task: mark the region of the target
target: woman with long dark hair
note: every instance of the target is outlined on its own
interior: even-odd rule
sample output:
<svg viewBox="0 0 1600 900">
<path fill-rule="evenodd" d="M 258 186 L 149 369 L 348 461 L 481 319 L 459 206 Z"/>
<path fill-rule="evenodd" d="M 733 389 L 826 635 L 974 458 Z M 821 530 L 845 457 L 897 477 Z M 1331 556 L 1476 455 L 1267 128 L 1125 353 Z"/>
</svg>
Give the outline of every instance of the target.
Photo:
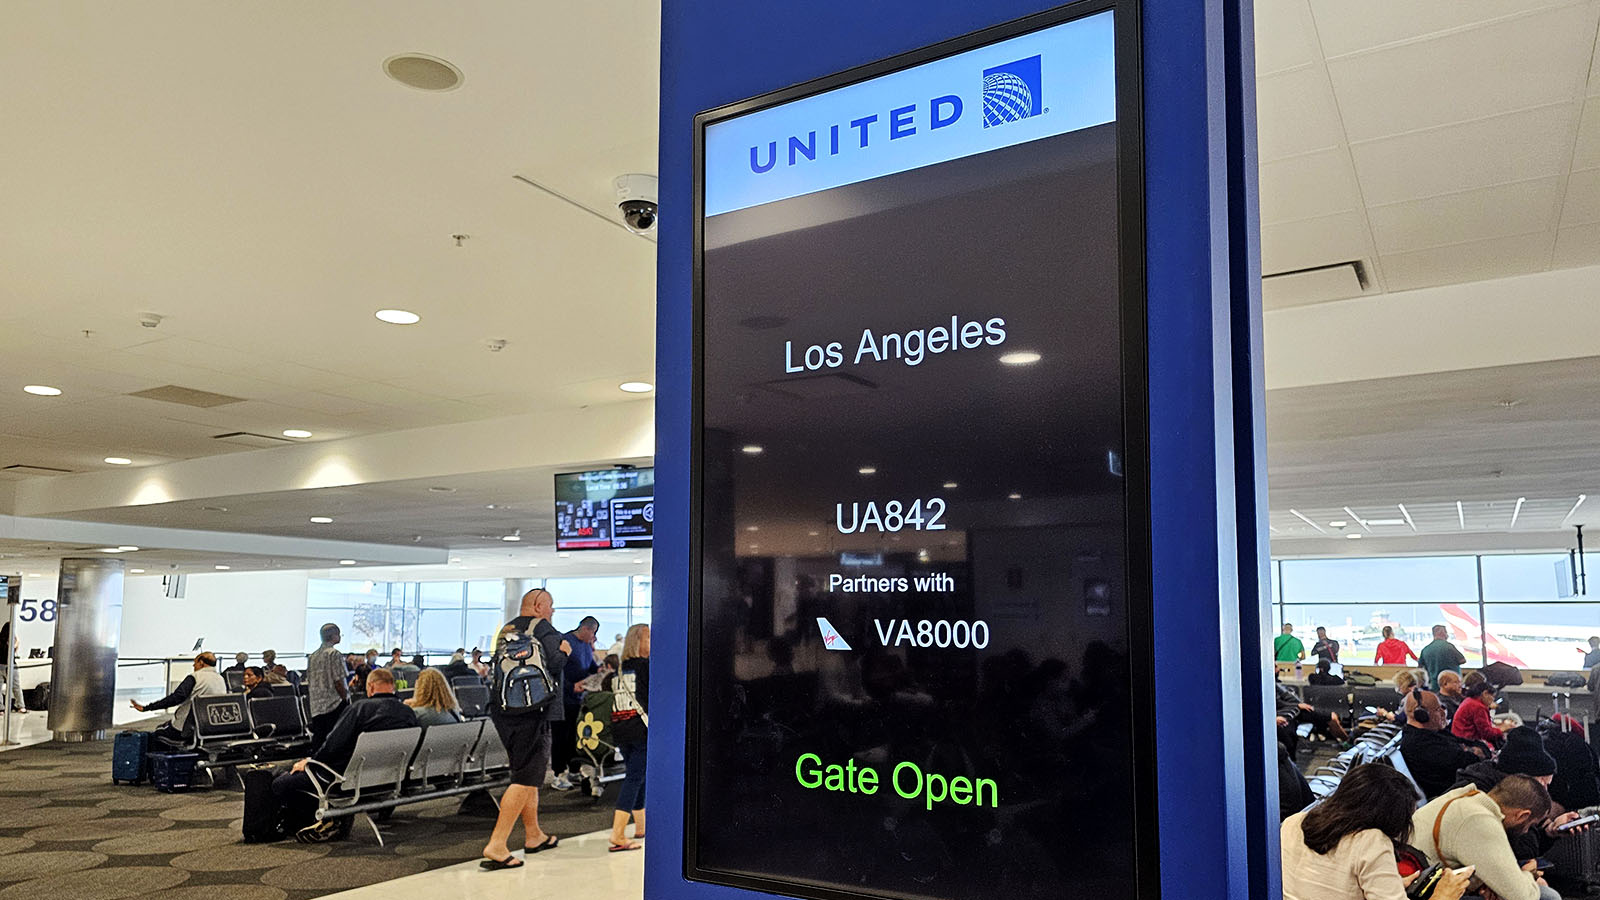
<svg viewBox="0 0 1600 900">
<path fill-rule="evenodd" d="M 1283 900 L 1406 900 L 1406 883 L 1399 874 L 1393 844 L 1406 842 L 1410 836 L 1417 795 L 1406 777 L 1383 763 L 1370 763 L 1348 771 L 1335 792 L 1311 810 L 1290 816 L 1282 823 Z M 1434 900 L 1460 900 L 1470 878 L 1447 871 L 1430 897 Z"/>
</svg>

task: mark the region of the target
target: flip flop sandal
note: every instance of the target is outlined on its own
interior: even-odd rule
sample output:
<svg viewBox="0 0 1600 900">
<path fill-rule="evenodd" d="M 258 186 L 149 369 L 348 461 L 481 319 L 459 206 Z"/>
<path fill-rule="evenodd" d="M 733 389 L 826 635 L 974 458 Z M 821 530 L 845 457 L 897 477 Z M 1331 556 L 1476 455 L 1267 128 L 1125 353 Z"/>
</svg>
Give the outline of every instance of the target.
<svg viewBox="0 0 1600 900">
<path fill-rule="evenodd" d="M 513 856 L 509 856 L 502 860 L 484 859 L 480 860 L 480 868 L 489 871 L 496 871 L 521 867 L 525 864 Z"/>
<path fill-rule="evenodd" d="M 535 854 L 543 851 L 556 848 L 559 842 L 559 837 L 552 835 L 547 835 L 546 840 L 534 847 L 529 847 L 525 848 L 525 855 Z"/>
<path fill-rule="evenodd" d="M 642 849 L 642 846 L 636 843 L 621 844 L 611 843 L 608 848 L 608 852 L 614 853 L 632 851 Z"/>
</svg>

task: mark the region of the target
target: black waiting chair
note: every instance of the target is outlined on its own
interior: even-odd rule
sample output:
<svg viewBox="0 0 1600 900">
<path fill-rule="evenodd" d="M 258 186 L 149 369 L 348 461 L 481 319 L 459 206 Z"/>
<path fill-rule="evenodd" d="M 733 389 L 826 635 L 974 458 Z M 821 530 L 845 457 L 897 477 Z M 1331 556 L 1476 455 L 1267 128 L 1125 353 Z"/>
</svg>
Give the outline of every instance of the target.
<svg viewBox="0 0 1600 900">
<path fill-rule="evenodd" d="M 490 690 L 480 683 L 468 685 L 462 685 L 455 688 L 456 698 L 463 716 L 470 719 L 487 716 L 490 697 Z"/>
<path fill-rule="evenodd" d="M 239 670 L 223 671 L 223 676 L 230 692 L 235 693 L 244 693 L 243 675 L 243 671 Z"/>
</svg>

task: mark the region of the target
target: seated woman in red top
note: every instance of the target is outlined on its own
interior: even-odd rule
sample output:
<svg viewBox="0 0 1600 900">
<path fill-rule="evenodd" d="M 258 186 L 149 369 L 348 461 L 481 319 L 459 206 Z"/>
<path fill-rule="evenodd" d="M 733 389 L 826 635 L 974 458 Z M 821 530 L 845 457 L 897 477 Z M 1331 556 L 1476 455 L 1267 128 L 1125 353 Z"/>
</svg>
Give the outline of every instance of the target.
<svg viewBox="0 0 1600 900">
<path fill-rule="evenodd" d="M 1463 692 L 1467 698 L 1461 703 L 1451 725 L 1451 733 L 1457 737 L 1469 741 L 1480 741 L 1496 750 L 1505 740 L 1504 734 L 1492 721 L 1491 714 L 1496 702 L 1494 686 L 1486 681 L 1466 687 Z"/>
<path fill-rule="evenodd" d="M 1375 665 L 1405 665 L 1407 657 L 1421 662 L 1405 641 L 1395 638 L 1392 626 L 1385 625 L 1382 630 L 1383 639 L 1376 649 Z"/>
</svg>

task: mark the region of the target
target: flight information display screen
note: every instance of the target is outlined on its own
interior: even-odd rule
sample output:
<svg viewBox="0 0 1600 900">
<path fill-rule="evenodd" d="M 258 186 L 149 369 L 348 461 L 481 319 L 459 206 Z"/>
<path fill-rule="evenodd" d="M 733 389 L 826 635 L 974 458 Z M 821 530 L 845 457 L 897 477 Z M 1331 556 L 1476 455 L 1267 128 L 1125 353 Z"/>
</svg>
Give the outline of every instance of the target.
<svg viewBox="0 0 1600 900">
<path fill-rule="evenodd" d="M 555 475 L 557 550 L 618 549 L 639 549 L 652 547 L 654 510 L 654 468 L 600 470 Z"/>
<path fill-rule="evenodd" d="M 1138 786 L 1149 762 L 1148 628 L 1147 511 L 1142 491 L 1144 369 L 1140 169 L 1137 112 L 1137 68 L 1117 50 L 1134 42 L 1106 3 L 1069 9 L 857 72 L 705 114 L 700 118 L 697 513 L 691 598 L 685 873 L 689 878 L 792 896 L 824 898 L 1131 898 L 1153 895 L 1153 811 Z"/>
</svg>

